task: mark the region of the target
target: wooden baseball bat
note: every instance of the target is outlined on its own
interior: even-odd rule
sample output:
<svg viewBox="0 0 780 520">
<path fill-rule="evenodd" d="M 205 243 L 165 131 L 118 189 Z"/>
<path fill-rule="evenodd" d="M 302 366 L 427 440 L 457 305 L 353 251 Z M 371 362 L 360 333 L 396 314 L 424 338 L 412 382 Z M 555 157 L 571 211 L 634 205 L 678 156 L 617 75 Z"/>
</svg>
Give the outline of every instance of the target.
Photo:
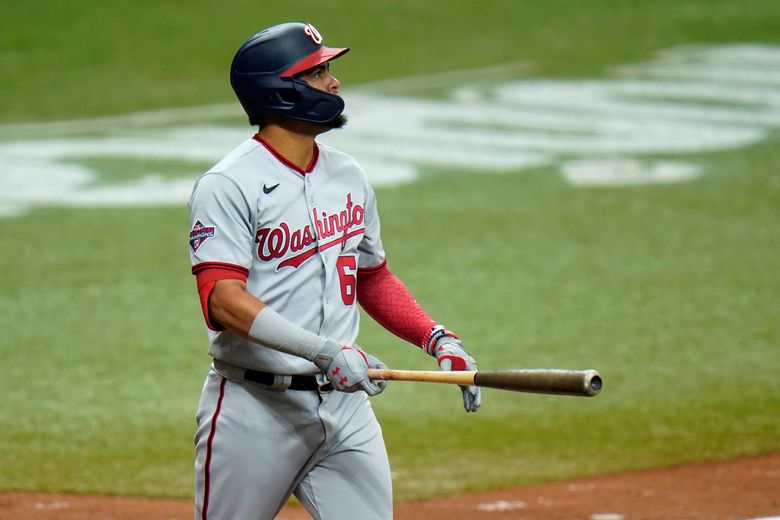
<svg viewBox="0 0 780 520">
<path fill-rule="evenodd" d="M 369 379 L 445 383 L 463 386 L 476 386 L 522 392 L 559 395 L 582 396 L 592 397 L 600 393 L 602 386 L 602 380 L 598 372 L 594 370 L 534 369 L 526 369 L 487 371 L 428 371 L 381 369 L 368 369 Z"/>
</svg>

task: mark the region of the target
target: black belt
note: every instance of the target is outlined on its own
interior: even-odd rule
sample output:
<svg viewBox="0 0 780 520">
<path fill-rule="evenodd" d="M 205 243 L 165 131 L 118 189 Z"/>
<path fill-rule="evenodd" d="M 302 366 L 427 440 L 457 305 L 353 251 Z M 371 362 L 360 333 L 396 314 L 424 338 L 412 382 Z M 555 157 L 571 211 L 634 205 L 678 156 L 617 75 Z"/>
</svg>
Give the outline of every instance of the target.
<svg viewBox="0 0 780 520">
<path fill-rule="evenodd" d="M 292 375 L 290 384 L 288 389 L 294 390 L 317 391 L 324 392 L 333 390 L 333 385 L 329 382 L 324 384 L 320 384 L 316 376 L 312 375 Z M 248 369 L 244 371 L 244 379 L 270 386 L 274 385 L 276 376 L 270 373 Z"/>
</svg>

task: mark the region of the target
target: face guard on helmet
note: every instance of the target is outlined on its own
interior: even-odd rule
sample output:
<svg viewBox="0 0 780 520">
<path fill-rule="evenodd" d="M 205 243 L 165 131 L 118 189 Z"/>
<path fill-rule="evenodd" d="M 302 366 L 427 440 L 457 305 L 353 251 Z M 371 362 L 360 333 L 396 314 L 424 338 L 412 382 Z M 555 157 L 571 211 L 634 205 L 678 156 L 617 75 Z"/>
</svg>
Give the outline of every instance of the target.
<svg viewBox="0 0 780 520">
<path fill-rule="evenodd" d="M 250 124 L 259 124 L 263 115 L 277 115 L 314 123 L 325 124 L 339 116 L 344 108 L 344 102 L 340 96 L 313 88 L 293 76 L 304 71 L 336 58 L 348 52 L 349 48 L 330 48 L 323 45 L 321 36 L 312 25 L 294 22 L 276 25 L 255 34 L 240 47 L 232 61 L 230 76 L 231 84 L 241 104 L 249 117 Z"/>
</svg>

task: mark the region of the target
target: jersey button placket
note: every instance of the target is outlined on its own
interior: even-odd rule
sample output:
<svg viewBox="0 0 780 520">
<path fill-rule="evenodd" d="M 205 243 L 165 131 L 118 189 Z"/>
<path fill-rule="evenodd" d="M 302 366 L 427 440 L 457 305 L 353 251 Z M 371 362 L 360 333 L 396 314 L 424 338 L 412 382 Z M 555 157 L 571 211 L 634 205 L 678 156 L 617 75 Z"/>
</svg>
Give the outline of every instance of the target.
<svg viewBox="0 0 780 520">
<path fill-rule="evenodd" d="M 317 228 L 314 216 L 317 213 L 315 192 L 316 184 L 312 179 L 311 174 L 306 174 L 304 178 L 304 200 L 306 201 L 309 213 L 309 218 L 311 225 L 315 232 L 315 240 L 318 246 L 320 245 L 320 238 L 317 234 Z M 316 256 L 324 267 L 323 271 L 324 275 L 322 280 L 323 294 L 323 313 L 322 326 L 320 330 L 321 334 L 327 332 L 322 329 L 330 316 L 329 305 L 330 300 L 327 294 L 330 273 L 328 273 L 328 268 L 324 253 L 319 250 Z"/>
<path fill-rule="evenodd" d="M 305 195 L 309 201 L 310 211 L 316 206 L 316 201 L 314 195 L 312 186 L 311 175 L 309 174 L 305 176 L 304 189 Z"/>
<path fill-rule="evenodd" d="M 321 244 L 321 240 L 317 230 L 315 216 L 318 211 L 317 206 L 317 198 L 315 197 L 316 183 L 312 178 L 312 174 L 310 173 L 305 176 L 304 190 L 306 198 L 309 204 L 309 216 L 312 226 L 315 231 L 316 239 L 319 248 Z M 327 265 L 323 256 L 323 252 L 318 250 L 318 254 L 317 255 L 325 268 L 327 268 Z"/>
</svg>

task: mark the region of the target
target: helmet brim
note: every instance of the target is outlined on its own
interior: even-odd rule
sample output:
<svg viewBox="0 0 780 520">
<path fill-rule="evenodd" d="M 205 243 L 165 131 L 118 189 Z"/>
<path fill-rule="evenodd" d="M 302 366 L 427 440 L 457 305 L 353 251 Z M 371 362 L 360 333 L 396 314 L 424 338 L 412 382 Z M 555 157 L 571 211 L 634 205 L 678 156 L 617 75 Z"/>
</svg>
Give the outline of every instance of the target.
<svg viewBox="0 0 780 520">
<path fill-rule="evenodd" d="M 321 64 L 339 57 L 349 51 L 349 48 L 331 48 L 323 46 L 304 58 L 295 63 L 290 67 L 281 73 L 280 78 L 291 77 Z"/>
</svg>

